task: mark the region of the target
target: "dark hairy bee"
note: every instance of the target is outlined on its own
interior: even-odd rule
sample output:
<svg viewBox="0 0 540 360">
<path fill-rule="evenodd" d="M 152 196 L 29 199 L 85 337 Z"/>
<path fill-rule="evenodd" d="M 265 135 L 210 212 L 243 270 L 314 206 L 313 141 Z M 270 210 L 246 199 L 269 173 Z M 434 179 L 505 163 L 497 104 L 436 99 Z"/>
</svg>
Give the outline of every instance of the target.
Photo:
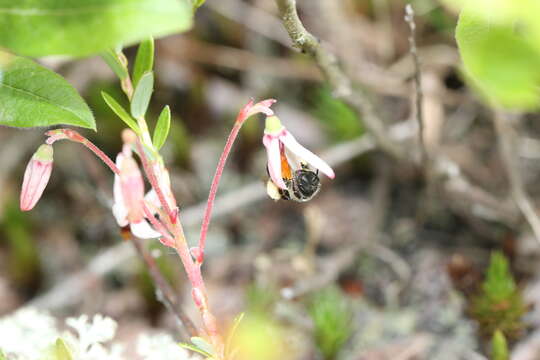
<svg viewBox="0 0 540 360">
<path fill-rule="evenodd" d="M 305 168 L 294 171 L 293 175 L 291 179 L 283 179 L 288 189 L 278 189 L 282 199 L 287 200 L 292 200 L 298 202 L 306 202 L 312 199 L 320 190 L 321 186 L 320 179 L 317 172 Z"/>
<path fill-rule="evenodd" d="M 298 202 L 306 202 L 310 200 L 320 191 L 321 185 L 320 179 L 317 172 L 310 170 L 306 165 L 302 164 L 302 168 L 294 171 L 290 179 L 285 178 L 283 179 L 288 189 L 279 189 L 279 193 L 282 199 L 287 200 L 292 200 Z"/>
</svg>

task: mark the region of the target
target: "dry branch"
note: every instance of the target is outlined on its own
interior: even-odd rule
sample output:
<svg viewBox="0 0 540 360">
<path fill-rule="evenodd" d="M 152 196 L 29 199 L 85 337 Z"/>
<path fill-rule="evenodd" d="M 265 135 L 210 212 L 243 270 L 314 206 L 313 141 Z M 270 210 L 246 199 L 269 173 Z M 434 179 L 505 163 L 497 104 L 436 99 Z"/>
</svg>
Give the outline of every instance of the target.
<svg viewBox="0 0 540 360">
<path fill-rule="evenodd" d="M 341 68 L 335 55 L 322 46 L 317 38 L 307 31 L 299 18 L 296 7 L 296 0 L 276 0 L 281 18 L 284 26 L 288 33 L 294 45 L 304 53 L 312 57 L 319 67 L 332 89 L 335 97 L 343 101 L 354 109 L 362 120 L 366 127 L 373 136 L 381 149 L 396 158 L 403 158 L 404 154 L 399 148 L 397 144 L 391 140 L 386 129 L 383 121 L 375 112 L 374 106 L 369 98 L 358 88 L 353 88 L 351 82 Z"/>
</svg>

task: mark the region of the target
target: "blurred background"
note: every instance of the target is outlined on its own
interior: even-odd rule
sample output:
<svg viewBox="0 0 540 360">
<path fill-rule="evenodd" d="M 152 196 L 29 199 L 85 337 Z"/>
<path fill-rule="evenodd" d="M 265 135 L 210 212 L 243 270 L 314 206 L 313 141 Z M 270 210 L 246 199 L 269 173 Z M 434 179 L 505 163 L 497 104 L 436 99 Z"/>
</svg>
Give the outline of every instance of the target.
<svg viewBox="0 0 540 360">
<path fill-rule="evenodd" d="M 257 355 L 257 359 L 488 359 L 508 343 L 516 359 L 540 359 L 540 316 L 533 307 L 540 298 L 538 244 L 509 198 L 508 180 L 498 152 L 490 113 L 462 79 L 454 32 L 457 16 L 435 0 L 411 0 L 416 16 L 416 34 L 422 68 L 426 146 L 430 154 L 443 154 L 446 176 L 430 177 L 415 164 L 394 160 L 377 150 L 364 130 L 362 118 L 335 97 L 312 59 L 293 48 L 272 0 L 209 0 L 196 14 L 195 26 L 190 32 L 156 41 L 156 87 L 148 119 L 152 127 L 163 106 L 169 104 L 173 113 L 171 134 L 163 150 L 189 240 L 195 244 L 210 183 L 225 140 L 238 110 L 250 99 L 276 98 L 275 111 L 298 140 L 332 164 L 337 175 L 334 181 L 324 178 L 321 193 L 308 203 L 270 200 L 265 193 L 266 159 L 262 144 L 263 121 L 254 118 L 245 124 L 222 179 L 208 241 L 204 270 L 212 308 L 225 328 L 238 313 L 246 312 L 245 323 L 255 330 L 246 341 L 266 349 L 276 347 L 288 355 Z M 53 175 L 40 203 L 31 213 L 21 213 L 17 203 L 26 161 L 43 140 L 44 129 L 19 130 L 0 127 L 0 314 L 5 317 L 26 304 L 51 311 L 57 317 L 102 313 L 119 321 L 119 339 L 128 343 L 141 331 L 158 328 L 185 340 L 184 333 L 157 299 L 150 277 L 130 244 L 124 242 L 111 212 L 113 176 L 86 149 L 73 143 L 57 143 Z M 297 3 L 304 25 L 337 57 L 351 79 L 375 101 L 377 114 L 386 119 L 390 137 L 401 140 L 411 154 L 417 150 L 414 135 L 414 66 L 409 51 L 409 28 L 404 19 L 404 0 L 304 0 Z M 100 57 L 71 61 L 48 59 L 41 62 L 62 74 L 83 94 L 95 114 L 99 133 L 83 132 L 112 158 L 120 151 L 123 123 L 108 109 L 100 94 L 103 89 L 118 99 L 123 97 L 117 79 Z M 540 128 L 534 114 L 528 114 L 520 123 L 523 134 L 519 148 L 524 181 L 531 196 L 539 195 Z M 185 312 L 198 319 L 180 261 L 172 251 L 155 241 L 147 243 L 159 265 L 183 301 Z M 506 340 L 492 341 L 496 329 L 503 333 Z M 125 53 L 131 61 L 137 48 L 127 48 Z"/>
</svg>

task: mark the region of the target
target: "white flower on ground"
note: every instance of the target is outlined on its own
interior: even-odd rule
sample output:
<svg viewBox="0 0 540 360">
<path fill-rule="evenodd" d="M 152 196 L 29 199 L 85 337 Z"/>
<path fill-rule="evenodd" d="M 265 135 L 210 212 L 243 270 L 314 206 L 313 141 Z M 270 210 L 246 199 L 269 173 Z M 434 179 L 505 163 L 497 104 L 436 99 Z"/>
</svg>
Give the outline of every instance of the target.
<svg viewBox="0 0 540 360">
<path fill-rule="evenodd" d="M 137 344 L 137 351 L 139 355 L 141 355 L 143 360 L 193 360 L 198 359 L 198 357 L 190 356 L 187 350 L 184 349 L 179 346 L 170 335 L 166 334 L 145 335 L 147 334 L 139 336 Z"/>
</svg>

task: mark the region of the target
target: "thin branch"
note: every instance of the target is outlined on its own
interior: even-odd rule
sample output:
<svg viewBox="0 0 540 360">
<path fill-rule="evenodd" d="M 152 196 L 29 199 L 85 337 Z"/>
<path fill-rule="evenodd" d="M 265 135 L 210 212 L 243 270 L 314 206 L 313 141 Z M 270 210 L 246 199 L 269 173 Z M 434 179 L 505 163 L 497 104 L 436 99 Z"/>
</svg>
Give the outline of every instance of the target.
<svg viewBox="0 0 540 360">
<path fill-rule="evenodd" d="M 338 61 L 334 54 L 329 51 L 320 44 L 318 39 L 306 30 L 298 15 L 296 5 L 296 0 L 275 0 L 278 6 L 279 14 L 285 28 L 289 34 L 294 46 L 313 58 L 323 73 L 333 91 L 334 96 L 343 101 L 354 109 L 362 119 L 366 127 L 375 138 L 381 149 L 398 159 L 403 158 L 405 154 L 401 151 L 396 143 L 392 141 L 388 135 L 382 120 L 376 113 L 373 105 L 370 99 L 358 88 L 353 88 L 350 80 L 339 66 Z"/>
<path fill-rule="evenodd" d="M 531 227 L 538 242 L 540 243 L 540 219 L 532 202 L 526 192 L 524 186 L 519 165 L 519 158 L 517 154 L 517 135 L 510 122 L 512 117 L 498 110 L 494 116 L 494 120 L 498 141 L 500 151 L 503 163 L 506 169 L 510 184 L 511 191 L 513 199 L 521 212 Z"/>
<path fill-rule="evenodd" d="M 200 334 L 192 321 L 182 310 L 177 297 L 170 285 L 164 277 L 158 267 L 153 257 L 148 252 L 141 243 L 141 240 L 136 238 L 130 233 L 129 234 L 125 234 L 134 246 L 140 259 L 146 264 L 150 275 L 156 288 L 156 297 L 176 319 L 180 326 L 186 330 L 190 337 L 197 336 Z"/>
<path fill-rule="evenodd" d="M 425 165 L 428 157 L 424 141 L 424 120 L 422 104 L 423 104 L 423 94 L 421 80 L 421 66 L 416 43 L 415 35 L 416 25 L 414 17 L 414 11 L 411 5 L 407 4 L 405 8 L 406 14 L 404 18 L 407 23 L 408 23 L 410 31 L 409 41 L 410 49 L 410 53 L 414 62 L 415 102 L 415 111 L 419 129 L 418 134 L 419 146 L 420 144 L 421 164 Z"/>
</svg>

